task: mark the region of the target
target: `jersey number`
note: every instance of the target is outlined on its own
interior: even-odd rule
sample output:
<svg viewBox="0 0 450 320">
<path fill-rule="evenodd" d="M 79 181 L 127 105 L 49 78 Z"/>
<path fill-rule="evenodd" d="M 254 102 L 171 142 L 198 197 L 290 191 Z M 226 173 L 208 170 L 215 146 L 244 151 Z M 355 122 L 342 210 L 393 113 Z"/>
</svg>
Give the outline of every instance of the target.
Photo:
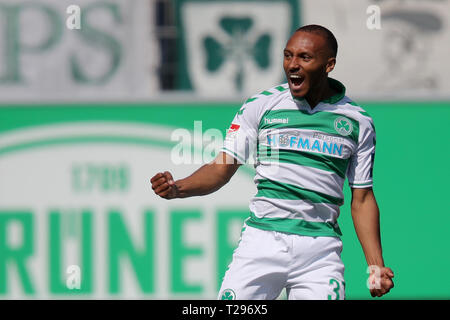
<svg viewBox="0 0 450 320">
<path fill-rule="evenodd" d="M 339 289 L 340 291 L 340 284 L 337 280 L 333 279 L 330 279 L 329 284 L 333 287 L 333 291 L 335 294 L 335 298 L 333 299 L 333 297 L 332 295 L 328 295 L 328 300 L 334 300 L 339 300 L 340 298 Z"/>
</svg>

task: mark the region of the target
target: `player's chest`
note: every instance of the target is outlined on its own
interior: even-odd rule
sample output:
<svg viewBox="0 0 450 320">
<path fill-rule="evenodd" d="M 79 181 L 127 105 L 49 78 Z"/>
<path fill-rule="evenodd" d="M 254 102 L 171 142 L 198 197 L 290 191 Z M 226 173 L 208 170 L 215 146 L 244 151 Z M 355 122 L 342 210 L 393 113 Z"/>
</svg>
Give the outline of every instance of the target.
<svg viewBox="0 0 450 320">
<path fill-rule="evenodd" d="M 356 150 L 359 133 L 359 123 L 356 121 L 341 114 L 326 112 L 309 113 L 297 110 L 286 110 L 280 109 L 267 111 L 260 120 L 258 131 L 258 141 L 259 147 L 263 146 L 267 148 L 288 150 L 322 154 L 343 159 L 349 158 Z"/>
</svg>

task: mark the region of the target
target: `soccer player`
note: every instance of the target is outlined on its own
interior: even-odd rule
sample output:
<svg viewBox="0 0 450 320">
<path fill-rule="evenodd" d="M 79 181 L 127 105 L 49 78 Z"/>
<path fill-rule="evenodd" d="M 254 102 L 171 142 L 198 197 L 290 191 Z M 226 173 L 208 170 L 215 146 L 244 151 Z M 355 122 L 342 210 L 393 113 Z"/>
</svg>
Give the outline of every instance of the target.
<svg viewBox="0 0 450 320">
<path fill-rule="evenodd" d="M 215 160 L 203 166 L 186 178 L 175 181 L 169 172 L 158 173 L 151 180 L 153 192 L 166 199 L 205 195 L 216 191 L 229 181 L 241 164 L 255 158 L 257 194 L 250 201 L 250 217 L 246 219 L 240 241 L 222 283 L 218 298 L 235 299 L 276 299 L 285 287 L 289 299 L 341 299 L 345 298 L 344 266 L 341 259 L 342 243 L 338 224 L 339 208 L 343 203 L 343 184 L 347 176 L 352 193 L 351 212 L 355 229 L 371 272 L 368 282 L 371 295 L 381 297 L 393 287 L 393 271 L 384 265 L 380 238 L 379 211 L 372 187 L 372 172 L 375 148 L 375 131 L 373 121 L 363 109 L 345 95 L 345 87 L 338 81 L 327 76 L 336 65 L 337 45 L 335 37 L 328 29 L 317 25 L 300 27 L 289 39 L 284 50 L 283 65 L 288 82 L 257 94 L 246 101 L 233 120 L 221 151 Z"/>
</svg>

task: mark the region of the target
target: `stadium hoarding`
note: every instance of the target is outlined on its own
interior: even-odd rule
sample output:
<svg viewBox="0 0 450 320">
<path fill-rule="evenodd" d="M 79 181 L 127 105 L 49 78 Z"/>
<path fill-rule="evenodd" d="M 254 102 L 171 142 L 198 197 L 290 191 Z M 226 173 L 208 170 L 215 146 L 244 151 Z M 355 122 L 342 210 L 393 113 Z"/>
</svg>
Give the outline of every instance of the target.
<svg viewBox="0 0 450 320">
<path fill-rule="evenodd" d="M 171 139 L 177 128 L 158 125 L 157 118 L 151 116 L 143 123 L 121 120 L 108 121 L 94 117 L 80 121 L 63 121 L 59 118 L 57 123 L 44 124 L 38 119 L 27 128 L 3 133 L 1 139 L 0 227 L 1 241 L 0 294 L 11 298 L 24 297 L 47 298 L 77 296 L 85 298 L 170 298 L 194 296 L 198 298 L 214 296 L 220 281 L 218 274 L 223 273 L 228 263 L 223 257 L 229 258 L 239 236 L 243 219 L 248 215 L 247 202 L 254 188 L 251 175 L 242 169 L 227 188 L 207 198 L 196 198 L 167 202 L 153 194 L 149 180 L 157 171 L 169 170 L 179 177 L 188 175 L 200 165 L 195 159 L 203 159 L 202 150 L 192 150 L 190 144 L 185 151 L 193 155 L 185 165 L 175 165 L 172 159 L 172 151 L 185 142 Z M 220 145 L 221 141 L 204 141 L 205 135 L 201 131 L 184 138 L 191 139 L 194 146 L 212 143 Z M 71 110 L 63 108 L 55 113 L 65 116 L 81 109 Z M 96 113 L 119 111 L 99 108 Z"/>
<path fill-rule="evenodd" d="M 121 299 L 137 298 L 156 299 L 215 299 L 220 281 L 239 238 L 243 220 L 249 215 L 248 204 L 250 197 L 256 193 L 251 168 L 242 167 L 228 184 L 216 193 L 208 196 L 167 201 L 154 196 L 148 181 L 156 172 L 170 170 L 176 179 L 189 175 L 220 146 L 219 132 L 224 135 L 240 105 L 219 103 L 171 104 L 123 104 L 3 105 L 0 109 L 0 257 L 0 299 L 82 298 Z M 450 294 L 446 272 L 450 266 L 450 258 L 446 253 L 446 229 L 450 217 L 439 199 L 446 199 L 445 166 L 430 165 L 429 152 L 439 152 L 441 159 L 448 159 L 450 153 L 442 142 L 448 140 L 446 122 L 450 115 L 450 103 L 372 103 L 362 104 L 374 119 L 377 132 L 377 151 L 374 174 L 374 188 L 381 211 L 381 222 L 385 261 L 395 272 L 395 287 L 386 298 L 449 298 Z M 349 299 L 370 297 L 366 284 L 366 263 L 352 225 L 349 209 L 350 193 L 347 184 L 344 189 L 346 200 L 338 220 L 343 233 L 346 292 Z M 190 164 L 175 164 L 172 153 L 185 145 L 190 147 L 186 150 Z M 417 274 L 430 268 L 434 271 L 422 282 L 417 282 Z M 193 152 L 196 145 L 202 152 Z"/>
<path fill-rule="evenodd" d="M 225 1 L 180 0 L 176 2 L 180 38 L 178 51 L 180 58 L 178 77 L 178 88 L 195 92 L 200 97 L 226 98 L 230 96 L 249 96 L 285 81 L 282 67 L 283 49 L 291 33 L 299 27 L 308 24 L 320 24 L 331 30 L 337 38 L 339 46 L 336 66 L 332 74 L 352 89 L 352 97 L 361 100 L 398 100 L 419 99 L 423 101 L 448 99 L 450 94 L 450 80 L 446 75 L 445 58 L 450 50 L 450 29 L 448 25 L 450 18 L 450 1 L 404 0 L 369 0 L 357 1 L 325 0 L 257 1 L 253 0 Z"/>
<path fill-rule="evenodd" d="M 176 0 L 177 24 L 180 32 L 179 51 L 180 60 L 178 76 L 178 89 L 193 90 L 198 96 L 225 98 L 232 96 L 248 96 L 272 86 L 283 79 L 282 62 L 282 51 L 289 36 L 299 25 L 299 2 L 295 0 L 278 0 L 274 1 L 260 0 L 225 1 L 221 0 L 206 1 L 198 0 Z"/>
<path fill-rule="evenodd" d="M 150 1 L 133 0 L 129 1 L 112 0 L 108 1 L 94 0 L 82 0 L 74 2 L 69 0 L 38 0 L 34 1 L 0 0 L 0 79 L 0 93 L 2 101 L 65 101 L 109 99 L 134 99 L 138 97 L 148 97 L 159 89 L 156 75 L 153 71 L 159 59 L 155 36 L 151 19 L 153 8 Z"/>
</svg>

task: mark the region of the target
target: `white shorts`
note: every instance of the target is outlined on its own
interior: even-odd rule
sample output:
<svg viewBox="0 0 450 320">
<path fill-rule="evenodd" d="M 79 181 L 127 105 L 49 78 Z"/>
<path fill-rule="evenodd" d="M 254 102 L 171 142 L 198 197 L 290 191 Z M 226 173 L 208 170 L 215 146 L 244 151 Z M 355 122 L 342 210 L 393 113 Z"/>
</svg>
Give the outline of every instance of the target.
<svg viewBox="0 0 450 320">
<path fill-rule="evenodd" d="M 342 251 L 342 241 L 336 237 L 314 237 L 263 230 L 245 225 L 238 247 L 234 252 L 232 261 L 226 272 L 217 299 L 261 300 L 277 298 L 285 287 L 286 288 L 287 298 L 291 300 L 309 299 L 320 300 L 345 299 L 344 266 L 340 256 Z"/>
</svg>

